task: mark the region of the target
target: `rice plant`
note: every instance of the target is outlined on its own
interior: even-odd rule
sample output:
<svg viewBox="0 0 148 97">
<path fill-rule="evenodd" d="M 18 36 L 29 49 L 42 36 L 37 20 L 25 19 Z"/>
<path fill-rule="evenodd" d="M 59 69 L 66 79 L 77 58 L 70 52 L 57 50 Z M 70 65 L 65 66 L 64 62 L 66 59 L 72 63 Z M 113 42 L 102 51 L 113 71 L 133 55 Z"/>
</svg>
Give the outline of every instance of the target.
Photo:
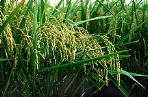
<svg viewBox="0 0 148 97">
<path fill-rule="evenodd" d="M 0 95 L 3 97 L 9 97 L 14 96 L 18 97 L 22 96 L 41 97 L 57 97 L 73 96 L 71 97 L 80 96 L 92 96 L 106 86 L 110 87 L 108 82 L 113 81 L 116 86 L 120 89 L 124 96 L 133 96 L 133 92 L 129 93 L 122 79 L 121 74 L 126 75 L 141 87 L 146 88 L 141 84 L 132 76 L 146 76 L 147 60 L 146 58 L 147 54 L 147 32 L 147 2 L 139 4 L 135 0 L 129 5 L 125 5 L 123 0 L 104 3 L 104 0 L 101 1 L 97 0 L 92 4 L 87 0 L 86 1 L 80 0 L 73 2 L 69 0 L 64 5 L 64 0 L 62 0 L 54 7 L 51 6 L 47 0 L 30 0 L 25 3 L 25 0 L 20 1 L 11 0 L 8 2 L 4 0 L 0 2 L 1 9 L 0 12 L 0 70 L 1 74 L 0 85 L 1 89 Z M 135 47 L 134 42 L 145 48 L 143 53 L 144 57 L 142 68 L 146 71 L 141 72 L 131 73 L 133 71 L 125 67 L 129 66 L 130 54 L 132 54 L 132 47 Z M 140 61 L 135 54 L 133 54 L 134 58 Z M 125 62 L 127 62 L 127 66 L 124 66 Z M 141 39 L 138 39 L 138 34 Z M 141 57 L 140 52 L 138 56 Z M 141 75 L 135 73 L 142 73 Z"/>
</svg>

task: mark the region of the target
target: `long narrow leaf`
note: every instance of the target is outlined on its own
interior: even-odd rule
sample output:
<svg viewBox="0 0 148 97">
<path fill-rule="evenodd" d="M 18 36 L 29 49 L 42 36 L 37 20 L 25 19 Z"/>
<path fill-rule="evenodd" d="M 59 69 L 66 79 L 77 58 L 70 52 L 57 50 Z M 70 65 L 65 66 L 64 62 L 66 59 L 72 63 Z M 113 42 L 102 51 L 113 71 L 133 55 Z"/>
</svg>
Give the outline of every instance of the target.
<svg viewBox="0 0 148 97">
<path fill-rule="evenodd" d="M 62 68 L 67 67 L 74 66 L 83 65 L 84 63 L 88 63 L 94 61 L 100 60 L 104 58 L 109 58 L 111 56 L 115 56 L 113 55 L 119 54 L 125 52 L 129 51 L 128 50 L 125 50 L 117 52 L 109 54 L 108 54 L 94 58 L 85 60 L 79 61 L 73 63 L 63 64 L 56 66 L 55 66 L 44 68 L 38 71 L 39 72 L 49 71 Z"/>
<path fill-rule="evenodd" d="M 135 75 L 134 73 L 130 73 L 124 70 L 121 70 L 120 73 L 127 76 L 137 83 L 138 84 L 145 89 L 145 87 L 134 78 L 133 75 L 130 74 L 134 74 Z M 137 75 L 139 74 L 135 74 Z"/>
<path fill-rule="evenodd" d="M 145 89 L 146 88 L 133 77 L 135 76 L 139 76 L 148 77 L 148 75 L 144 75 L 135 73 L 128 72 L 124 70 L 121 69 L 120 72 L 120 74 L 126 75 L 127 76 L 137 83 L 139 85 Z M 117 72 L 115 71 L 117 70 L 115 70 L 111 72 L 112 74 Z"/>
<path fill-rule="evenodd" d="M 135 76 L 148 77 L 148 75 L 139 74 L 130 72 L 128 72 L 130 75 Z"/>
<path fill-rule="evenodd" d="M 23 5 L 25 1 L 26 0 L 22 0 L 18 5 L 10 14 L 6 20 L 0 28 L 0 35 L 6 27 L 15 15 L 17 12 L 18 14 L 18 12 L 21 7 L 22 5 L 23 7 Z"/>
<path fill-rule="evenodd" d="M 12 59 L 3 58 L 0 58 L 0 61 L 7 61 Z"/>
<path fill-rule="evenodd" d="M 101 17 L 97 17 L 86 20 L 75 22 L 75 25 L 79 25 L 89 21 L 97 20 L 102 19 L 109 18 L 113 16 L 99 16 Z"/>
<path fill-rule="evenodd" d="M 126 97 L 130 97 L 129 94 L 122 85 L 119 86 L 117 81 L 109 71 L 109 78 L 111 78 L 111 81 L 119 88 L 117 89 L 121 89 L 120 90 L 124 95 Z"/>
<path fill-rule="evenodd" d="M 97 2 L 98 2 L 110 13 L 115 17 L 115 15 L 104 5 L 101 1 L 97 0 Z"/>
<path fill-rule="evenodd" d="M 26 18 L 28 14 L 31 6 L 33 2 L 33 0 L 29 0 L 29 2 L 28 2 L 26 11 L 24 15 L 24 17 L 21 22 L 19 28 L 21 28 L 22 29 L 25 25 L 26 20 L 25 16 Z"/>
<path fill-rule="evenodd" d="M 133 33 L 138 29 L 145 23 L 148 21 L 146 21 L 142 23 L 138 26 L 125 35 L 122 39 L 121 37 L 121 41 L 120 39 L 116 44 L 120 44 L 125 40 Z"/>
<path fill-rule="evenodd" d="M 2 0 L 0 1 L 0 5 L 2 8 L 2 13 L 4 11 L 5 5 L 6 4 L 6 0 Z"/>
<path fill-rule="evenodd" d="M 35 79 L 37 66 L 38 65 L 37 62 L 38 58 L 37 60 L 37 44 L 38 36 L 37 31 L 38 23 L 37 25 L 38 16 L 37 18 L 38 12 L 38 5 L 37 0 L 35 2 L 34 15 L 34 19 L 33 32 L 33 37 L 34 35 L 33 40 L 34 38 L 33 43 L 33 50 L 34 50 L 32 54 L 32 58 L 33 68 L 33 76 Z M 34 84 L 33 82 L 33 95 L 35 92 L 35 80 L 33 80 Z"/>
</svg>

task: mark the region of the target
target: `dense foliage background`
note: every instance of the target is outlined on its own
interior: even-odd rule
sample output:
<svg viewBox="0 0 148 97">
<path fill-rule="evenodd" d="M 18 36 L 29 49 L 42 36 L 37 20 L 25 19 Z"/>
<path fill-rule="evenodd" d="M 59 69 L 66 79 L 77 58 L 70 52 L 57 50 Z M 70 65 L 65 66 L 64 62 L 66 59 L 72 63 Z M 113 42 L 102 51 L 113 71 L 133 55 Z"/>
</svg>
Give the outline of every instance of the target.
<svg viewBox="0 0 148 97">
<path fill-rule="evenodd" d="M 126 97 L 144 97 L 148 96 L 148 49 L 147 41 L 148 39 L 148 4 L 147 0 L 141 1 L 132 0 L 128 5 L 122 0 L 106 1 L 108 0 L 96 0 L 93 4 L 88 0 L 78 0 L 74 2 L 71 0 L 66 0 L 66 3 L 62 0 L 54 7 L 49 4 L 48 0 L 30 0 L 24 4 L 25 0 L 19 1 L 15 0 L 11 0 L 8 2 L 5 0 L 1 0 L 0 3 L 0 78 L 0 96 L 5 97 L 11 97 L 13 96 L 18 97 L 22 96 L 37 97 L 67 97 L 83 96 L 85 97 L 97 95 L 103 96 Z M 119 90 L 119 93 L 115 92 Z"/>
</svg>

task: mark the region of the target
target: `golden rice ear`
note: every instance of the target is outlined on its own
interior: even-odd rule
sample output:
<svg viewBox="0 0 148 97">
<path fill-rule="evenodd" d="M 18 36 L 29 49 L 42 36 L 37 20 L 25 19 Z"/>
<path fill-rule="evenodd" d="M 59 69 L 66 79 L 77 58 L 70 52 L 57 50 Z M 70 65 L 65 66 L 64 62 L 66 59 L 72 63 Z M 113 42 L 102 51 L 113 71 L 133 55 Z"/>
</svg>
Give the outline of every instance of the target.
<svg viewBox="0 0 148 97">
<path fill-rule="evenodd" d="M 107 48 L 107 50 L 108 54 L 116 52 L 114 45 L 109 40 L 106 36 L 101 36 L 99 37 L 103 40 L 99 41 L 89 34 L 87 30 L 81 27 L 76 26 L 74 27 L 69 28 L 69 26 L 73 25 L 74 21 L 68 19 L 64 19 L 65 13 L 61 13 L 60 12 L 58 16 L 51 16 L 51 14 L 45 13 L 46 18 L 45 19 L 45 23 L 41 24 L 39 23 L 37 30 L 38 30 L 37 50 L 34 51 L 35 54 L 37 59 L 36 66 L 37 64 L 37 69 L 40 69 L 44 67 L 48 67 L 64 64 L 62 63 L 66 62 L 70 62 L 72 63 L 76 61 L 86 60 L 89 59 L 104 55 L 104 51 L 102 49 L 102 41 Z M 14 17 L 15 21 L 13 21 L 11 26 L 9 25 L 7 29 L 7 33 L 8 34 L 4 33 L 7 41 L 9 45 L 8 44 L 9 49 L 8 52 L 13 51 L 14 47 L 16 51 L 16 57 L 21 59 L 24 48 L 26 53 L 27 61 L 27 66 L 31 60 L 31 56 L 33 47 L 33 38 L 34 36 L 32 32 L 33 32 L 33 21 L 34 15 L 32 12 L 28 12 L 29 15 L 25 17 L 21 15 L 18 16 L 20 17 Z M 119 85 L 120 83 L 120 62 L 118 58 L 119 57 L 111 57 L 108 59 L 103 59 L 98 62 L 98 61 L 86 63 L 85 64 L 84 66 L 80 67 L 84 73 L 88 75 L 92 73 L 91 77 L 96 81 L 101 89 L 104 85 L 108 86 L 109 79 L 108 76 L 108 70 L 109 68 L 118 70 L 117 71 L 117 78 Z M 14 29 L 18 29 L 21 33 L 19 40 L 21 42 L 15 47 L 14 46 L 16 45 L 14 39 L 13 41 L 13 37 L 17 37 L 14 34 L 12 37 L 12 33 L 11 29 L 13 28 Z M 23 29 L 19 28 L 20 19 L 21 21 L 24 17 L 26 19 L 26 23 Z M 116 32 L 117 24 L 112 23 L 110 26 L 110 29 L 115 29 Z M 87 14 L 86 18 L 89 19 L 90 17 L 90 10 L 87 10 Z M 45 60 L 47 60 L 46 66 L 41 62 Z M 102 9 L 101 8 L 100 12 L 100 14 L 104 14 Z M 105 68 L 98 68 L 100 64 Z M 77 19 L 81 19 L 79 15 L 78 17 L 77 15 Z M 15 64 L 17 64 L 18 61 L 16 59 Z M 115 17 L 112 21 L 116 21 Z M 82 14 L 78 12 L 80 16 Z M 87 25 L 89 25 L 89 22 L 87 22 Z M 105 23 L 104 19 L 102 22 Z M 29 68 L 26 69 L 29 70 Z"/>
<path fill-rule="evenodd" d="M 77 27 L 77 29 L 76 30 L 72 28 L 71 30 L 66 27 L 62 22 L 60 26 L 52 25 L 49 23 L 47 23 L 43 26 L 39 27 L 39 34 L 38 32 L 39 38 L 39 42 L 38 47 L 39 45 L 40 49 L 44 49 L 41 47 L 45 47 L 45 40 L 47 44 L 48 43 L 50 42 L 51 47 L 47 48 L 50 49 L 50 55 L 48 60 L 50 60 L 50 63 L 48 64 L 59 64 L 59 65 L 66 61 L 72 62 L 77 61 L 88 59 L 104 55 L 104 53 L 98 41 L 95 39 L 90 35 L 88 33 L 85 29 Z M 103 59 L 101 61 L 102 65 L 103 63 L 104 68 L 102 77 L 100 77 L 95 80 L 102 81 L 104 80 L 106 85 L 107 87 L 108 85 L 108 80 L 109 82 L 108 75 L 108 68 L 117 69 L 117 77 L 118 81 L 120 81 L 120 63 L 118 57 L 112 57 L 107 60 Z M 85 74 L 87 74 L 92 70 L 93 73 L 93 69 L 97 69 L 98 64 L 99 66 L 98 62 L 91 62 L 86 64 L 83 67 Z M 107 46 L 107 50 L 109 54 L 112 53 L 116 51 L 113 44 L 104 36 L 101 36 L 102 40 L 105 44 Z M 47 55 L 44 53 L 40 53 L 40 55 L 45 56 Z M 76 54 L 80 52 L 82 52 L 82 54 L 76 55 Z M 58 59 L 57 56 L 60 56 Z M 91 67 L 89 68 L 89 64 Z M 98 70 L 100 70 L 99 67 Z M 90 71 L 88 70 L 89 69 L 90 69 Z M 96 73 L 95 71 L 94 74 Z M 58 55 L 57 53 L 58 51 Z M 121 82 L 117 82 L 119 83 Z"/>
<path fill-rule="evenodd" d="M 11 29 L 11 25 L 10 27 L 9 23 L 3 31 L 4 32 L 0 34 L 0 38 L 1 36 L 0 41 L 4 41 L 0 43 L 2 44 L 2 45 L 7 47 L 6 52 L 8 55 L 9 56 L 12 58 L 13 57 L 15 56 L 13 56 L 14 52 L 13 53 L 16 44 L 15 43 Z M 7 20 L 6 19 L 6 15 L 5 17 L 2 12 L 0 12 L 1 14 L 0 21 L 0 25 L 3 25 L 3 21 Z"/>
<path fill-rule="evenodd" d="M 108 85 L 108 67 L 112 69 L 110 70 L 114 69 L 115 70 L 116 68 L 117 72 L 117 77 L 118 85 L 120 85 L 120 64 L 119 55 L 117 54 L 118 55 L 114 56 L 111 57 L 107 60 L 103 62 L 103 64 L 105 68 L 106 76 L 105 75 L 106 81 L 106 85 Z M 111 44 L 113 43 L 109 41 L 106 36 L 100 36 L 102 40 L 105 44 L 107 46 L 107 50 L 109 54 L 112 53 L 116 52 L 116 50 L 113 44 Z M 109 66 L 107 66 L 108 63 Z"/>
</svg>

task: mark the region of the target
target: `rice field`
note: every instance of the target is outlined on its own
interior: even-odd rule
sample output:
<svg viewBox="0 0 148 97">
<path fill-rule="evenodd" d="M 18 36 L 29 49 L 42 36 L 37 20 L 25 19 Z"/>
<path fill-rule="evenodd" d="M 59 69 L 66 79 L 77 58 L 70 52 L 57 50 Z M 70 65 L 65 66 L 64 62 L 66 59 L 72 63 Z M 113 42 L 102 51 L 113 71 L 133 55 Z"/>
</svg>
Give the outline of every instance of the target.
<svg viewBox="0 0 148 97">
<path fill-rule="evenodd" d="M 48 0 L 27 0 L 29 1 L 21 0 L 10 0 L 9 2 L 6 0 L 1 0 L 0 3 L 0 78 L 0 97 L 13 97 L 11 96 L 19 97 L 86 97 L 99 96 L 107 97 L 108 91 L 105 91 L 106 96 L 103 94 L 104 88 L 109 88 L 113 85 L 119 90 L 123 97 L 148 97 L 148 49 L 148 1 L 133 0 L 128 4 L 123 0 L 115 0 L 111 1 L 103 0 L 96 0 L 92 3 L 88 0 L 79 0 L 75 1 L 69 0 L 60 0 L 60 2 L 53 7 Z M 115 92 L 113 87 L 110 96 L 117 97 L 122 97 Z"/>
</svg>

